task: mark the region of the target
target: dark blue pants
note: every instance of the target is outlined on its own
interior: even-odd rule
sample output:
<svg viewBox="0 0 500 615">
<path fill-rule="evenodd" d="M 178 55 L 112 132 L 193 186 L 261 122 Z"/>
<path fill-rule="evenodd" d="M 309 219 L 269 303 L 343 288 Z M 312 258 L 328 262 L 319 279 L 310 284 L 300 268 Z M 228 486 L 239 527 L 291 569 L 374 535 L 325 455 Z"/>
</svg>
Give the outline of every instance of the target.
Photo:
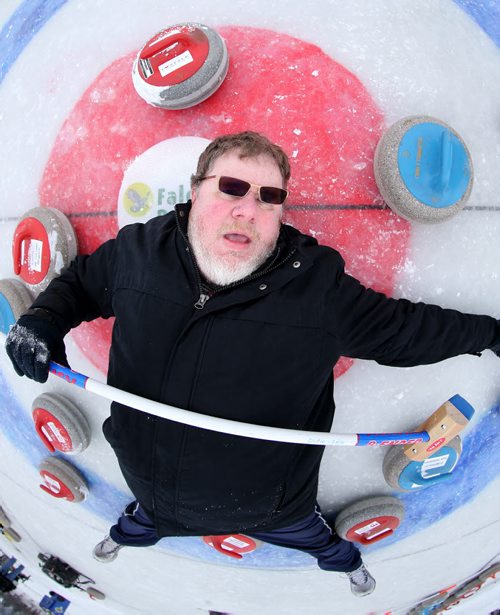
<svg viewBox="0 0 500 615">
<path fill-rule="evenodd" d="M 255 532 L 247 534 L 252 537 L 274 545 L 299 550 L 309 554 L 317 559 L 319 568 L 329 571 L 348 572 L 359 567 L 362 562 L 360 554 L 354 544 L 338 537 L 322 516 L 321 511 L 317 508 L 302 521 L 284 528 L 263 532 Z M 154 525 L 137 502 L 133 502 L 128 505 L 116 524 L 111 527 L 110 536 L 116 543 L 128 546 L 150 546 L 157 543 L 160 539 L 157 534 Z"/>
</svg>

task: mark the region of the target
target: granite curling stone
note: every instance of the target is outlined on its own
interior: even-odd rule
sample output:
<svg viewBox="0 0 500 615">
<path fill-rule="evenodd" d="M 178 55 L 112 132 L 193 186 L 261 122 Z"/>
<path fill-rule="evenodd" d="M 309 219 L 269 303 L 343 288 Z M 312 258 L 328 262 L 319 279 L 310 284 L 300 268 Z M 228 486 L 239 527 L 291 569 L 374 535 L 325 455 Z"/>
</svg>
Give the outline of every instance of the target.
<svg viewBox="0 0 500 615">
<path fill-rule="evenodd" d="M 31 289 L 36 294 L 45 289 L 53 278 L 57 277 L 61 272 L 77 256 L 77 239 L 73 228 L 67 217 L 57 209 L 46 207 L 38 207 L 30 210 L 22 217 L 15 230 L 13 239 L 12 250 L 14 273 L 20 277 Z"/>
<path fill-rule="evenodd" d="M 468 200 L 473 184 L 473 166 L 470 154 L 464 141 L 456 131 L 441 120 L 426 116 L 412 116 L 399 120 L 384 133 L 377 146 L 374 159 L 374 170 L 376 183 L 387 205 L 396 213 L 407 220 L 424 223 L 438 223 L 449 219 L 460 211 Z"/>
<path fill-rule="evenodd" d="M 33 302 L 34 298 L 26 285 L 21 281 L 17 279 L 5 279 L 0 281 L 0 330 L 4 335 L 8 334 L 10 328 L 26 310 L 30 307 Z"/>
<path fill-rule="evenodd" d="M 88 487 L 85 479 L 81 473 L 69 462 L 58 457 L 47 457 L 41 463 L 39 467 L 39 472 L 44 482 L 40 486 L 41 489 L 55 498 L 64 499 L 72 503 L 79 503 L 85 500 L 88 495 Z"/>
<path fill-rule="evenodd" d="M 205 25 L 197 23 L 181 23 L 169 27 L 156 34 L 139 52 L 133 64 L 132 71 L 133 84 L 139 96 L 152 106 L 172 110 L 178 110 L 188 108 L 198 104 L 210 97 L 221 85 L 227 74 L 229 63 L 227 48 L 224 40 L 217 32 Z"/>
<path fill-rule="evenodd" d="M 90 428 L 86 417 L 74 402 L 60 394 L 54 393 L 43 393 L 32 402 L 32 415 L 36 430 L 41 440 L 50 452 L 57 450 L 65 454 L 74 455 L 81 453 L 88 447 L 90 440 Z"/>
<path fill-rule="evenodd" d="M 335 519 L 335 530 L 340 537 L 351 542 L 356 542 L 365 546 L 382 540 L 391 536 L 400 524 L 404 516 L 404 505 L 400 500 L 392 496 L 378 496 L 363 499 L 342 510 Z"/>
<path fill-rule="evenodd" d="M 450 478 L 459 460 L 462 450 L 461 440 L 460 436 L 455 436 L 446 444 L 423 461 L 414 461 L 405 454 L 403 445 L 390 447 L 384 458 L 382 469 L 384 477 L 388 485 L 399 491 L 412 491 L 434 485 L 439 482 Z"/>
</svg>

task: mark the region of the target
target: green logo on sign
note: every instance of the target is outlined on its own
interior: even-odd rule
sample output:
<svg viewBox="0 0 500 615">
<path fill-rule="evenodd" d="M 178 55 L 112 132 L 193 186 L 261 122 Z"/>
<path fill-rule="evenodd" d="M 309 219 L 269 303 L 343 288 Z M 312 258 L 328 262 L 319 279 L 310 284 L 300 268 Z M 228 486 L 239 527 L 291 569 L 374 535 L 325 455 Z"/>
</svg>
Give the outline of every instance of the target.
<svg viewBox="0 0 500 615">
<path fill-rule="evenodd" d="M 151 189 L 145 183 L 137 182 L 130 185 L 125 191 L 123 197 L 123 205 L 128 214 L 134 217 L 141 217 L 146 215 L 150 210 L 154 203 L 154 198 Z"/>
</svg>

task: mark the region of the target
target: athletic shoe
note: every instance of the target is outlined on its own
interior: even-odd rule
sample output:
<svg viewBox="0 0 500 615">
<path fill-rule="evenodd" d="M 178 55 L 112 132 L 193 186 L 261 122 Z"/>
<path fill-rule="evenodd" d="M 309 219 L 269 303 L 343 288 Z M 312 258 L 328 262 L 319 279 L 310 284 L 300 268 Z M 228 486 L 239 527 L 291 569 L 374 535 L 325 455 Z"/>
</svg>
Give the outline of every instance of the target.
<svg viewBox="0 0 500 615">
<path fill-rule="evenodd" d="M 97 544 L 93 550 L 93 557 L 98 561 L 104 563 L 108 563 L 113 561 L 117 558 L 119 550 L 124 546 L 117 543 L 108 535 L 102 541 Z"/>
<path fill-rule="evenodd" d="M 375 590 L 376 584 L 375 580 L 362 563 L 356 570 L 346 573 L 350 581 L 351 592 L 358 597 L 362 597 L 370 594 Z"/>
</svg>

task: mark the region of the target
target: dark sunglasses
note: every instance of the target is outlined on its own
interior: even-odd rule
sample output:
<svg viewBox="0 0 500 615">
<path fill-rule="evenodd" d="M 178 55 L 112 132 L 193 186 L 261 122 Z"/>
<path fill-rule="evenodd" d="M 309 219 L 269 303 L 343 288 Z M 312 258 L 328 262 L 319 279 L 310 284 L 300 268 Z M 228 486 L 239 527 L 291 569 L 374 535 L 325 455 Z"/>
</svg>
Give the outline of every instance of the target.
<svg viewBox="0 0 500 615">
<path fill-rule="evenodd" d="M 221 193 L 234 197 L 242 198 L 247 195 L 252 187 L 257 188 L 258 198 L 260 202 L 269 205 L 279 205 L 283 204 L 287 197 L 288 191 L 281 188 L 255 185 L 243 180 L 226 176 L 211 175 L 203 177 L 200 181 L 207 179 L 218 178 L 218 188 Z"/>
</svg>

